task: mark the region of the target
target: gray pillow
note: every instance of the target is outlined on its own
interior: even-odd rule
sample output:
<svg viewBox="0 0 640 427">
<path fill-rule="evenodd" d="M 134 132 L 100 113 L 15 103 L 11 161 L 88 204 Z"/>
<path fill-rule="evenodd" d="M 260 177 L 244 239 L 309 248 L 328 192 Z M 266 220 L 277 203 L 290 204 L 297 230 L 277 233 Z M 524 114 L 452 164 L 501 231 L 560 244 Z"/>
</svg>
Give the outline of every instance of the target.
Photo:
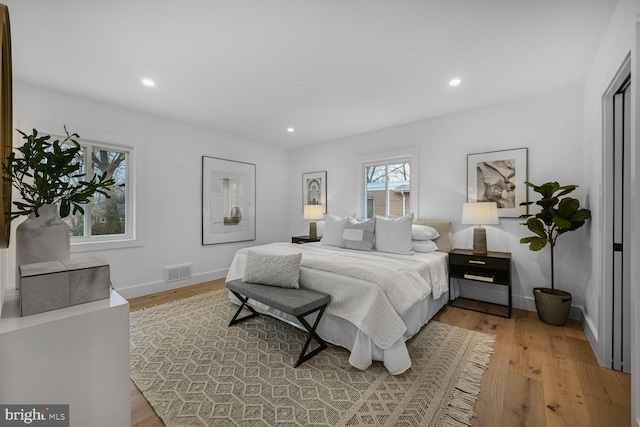
<svg viewBox="0 0 640 427">
<path fill-rule="evenodd" d="M 321 240 L 321 244 L 324 245 L 342 247 L 342 248 L 346 247 L 343 236 L 345 227 L 349 218 L 350 217 L 344 217 L 342 218 L 329 214 L 325 218 L 325 225 L 323 231 L 323 236 Z"/>
<path fill-rule="evenodd" d="M 375 236 L 375 247 L 377 251 L 402 254 L 413 254 L 414 252 L 412 245 L 412 233 L 413 213 L 412 213 L 399 218 L 391 219 L 379 216 L 376 217 Z"/>
<path fill-rule="evenodd" d="M 288 288 L 299 288 L 299 275 L 302 253 L 283 255 L 279 255 L 256 251 L 252 250 L 248 250 L 247 254 L 243 281 L 246 282 Z"/>
<path fill-rule="evenodd" d="M 372 251 L 374 245 L 375 217 L 365 220 L 358 220 L 354 218 L 349 218 L 344 231 L 343 237 L 345 241 L 345 248 L 364 251 Z"/>
</svg>

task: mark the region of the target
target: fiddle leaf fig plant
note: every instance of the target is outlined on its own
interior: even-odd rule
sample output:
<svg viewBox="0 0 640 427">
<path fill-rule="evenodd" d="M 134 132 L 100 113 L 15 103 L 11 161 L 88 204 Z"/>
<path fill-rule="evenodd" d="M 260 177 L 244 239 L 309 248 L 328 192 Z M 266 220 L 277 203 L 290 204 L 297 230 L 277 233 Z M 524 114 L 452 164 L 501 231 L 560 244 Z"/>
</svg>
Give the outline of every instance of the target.
<svg viewBox="0 0 640 427">
<path fill-rule="evenodd" d="M 541 207 L 540 212 L 534 215 L 522 215 L 528 219 L 525 224 L 534 235 L 520 239 L 520 243 L 529 245 L 529 249 L 533 251 L 539 251 L 549 244 L 551 256 L 551 289 L 555 289 L 554 284 L 554 250 L 559 236 L 570 231 L 576 230 L 583 226 L 587 220 L 591 218 L 591 211 L 581 207 L 577 199 L 570 197 L 563 197 L 574 191 L 579 186 L 575 185 L 560 186 L 557 182 L 548 182 L 538 186 L 529 182 L 524 183 L 540 195 L 539 201 L 522 202 L 522 206 L 535 204 Z"/>
<path fill-rule="evenodd" d="M 5 180 L 9 180 L 12 186 L 18 190 L 22 200 L 14 201 L 15 210 L 5 213 L 9 221 L 24 215 L 34 214 L 39 217 L 39 209 L 44 205 L 59 205 L 59 213 L 61 218 L 67 217 L 70 213 L 84 213 L 83 205 L 87 204 L 95 193 L 100 193 L 109 198 L 108 190 L 115 185 L 115 180 L 107 179 L 106 172 L 101 175 L 95 175 L 87 181 L 81 156 L 90 154 L 86 153 L 82 154 L 82 148 L 77 141 L 79 134 L 69 134 L 65 126 L 66 137 L 62 140 L 50 141 L 51 135 L 41 135 L 34 129 L 30 135 L 18 130 L 26 142 L 17 149 L 19 156 L 13 151 L 6 159 L 2 166 Z"/>
</svg>

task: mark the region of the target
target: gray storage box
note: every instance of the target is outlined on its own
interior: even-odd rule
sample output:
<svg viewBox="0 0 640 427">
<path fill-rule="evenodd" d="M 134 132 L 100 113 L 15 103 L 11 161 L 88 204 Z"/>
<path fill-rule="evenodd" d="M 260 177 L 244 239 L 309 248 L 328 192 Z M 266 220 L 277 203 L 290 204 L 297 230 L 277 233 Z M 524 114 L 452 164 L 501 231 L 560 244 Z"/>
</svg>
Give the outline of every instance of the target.
<svg viewBox="0 0 640 427">
<path fill-rule="evenodd" d="M 78 259 L 30 264 L 20 266 L 21 281 L 20 298 L 21 315 L 25 316 L 106 298 L 110 298 L 110 266 L 95 257 Z"/>
</svg>

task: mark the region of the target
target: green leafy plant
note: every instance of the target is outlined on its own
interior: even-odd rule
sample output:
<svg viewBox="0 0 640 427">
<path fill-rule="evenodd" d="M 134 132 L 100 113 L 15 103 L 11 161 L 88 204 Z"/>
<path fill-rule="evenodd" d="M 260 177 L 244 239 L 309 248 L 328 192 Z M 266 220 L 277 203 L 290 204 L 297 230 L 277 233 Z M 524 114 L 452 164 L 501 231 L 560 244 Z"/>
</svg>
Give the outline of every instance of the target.
<svg viewBox="0 0 640 427">
<path fill-rule="evenodd" d="M 521 244 L 529 244 L 529 249 L 533 251 L 539 251 L 549 244 L 551 256 L 551 289 L 555 289 L 554 284 L 554 249 L 559 236 L 570 231 L 576 230 L 584 225 L 586 221 L 592 217 L 589 209 L 581 208 L 578 200 L 570 197 L 563 197 L 575 190 L 579 186 L 575 185 L 560 186 L 557 182 L 550 182 L 537 186 L 528 181 L 524 183 L 540 195 L 539 201 L 523 202 L 521 206 L 535 204 L 541 207 L 540 212 L 534 215 L 522 215 L 529 218 L 525 224 L 535 235 L 520 239 Z"/>
<path fill-rule="evenodd" d="M 82 148 L 77 141 L 79 134 L 69 134 L 65 127 L 66 136 L 61 143 L 58 139 L 50 143 L 51 135 L 40 135 L 34 128 L 31 136 L 17 130 L 26 141 L 17 151 L 22 155 L 17 157 L 16 152 L 12 152 L 3 164 L 4 179 L 9 181 L 19 191 L 22 200 L 12 202 L 16 209 L 5 213 L 9 221 L 33 213 L 39 217 L 38 210 L 44 205 L 59 205 L 60 218 L 68 217 L 73 207 L 73 213 L 84 213 L 83 205 L 87 204 L 95 193 L 100 193 L 108 197 L 107 191 L 115 185 L 115 180 L 106 178 L 106 174 L 94 175 L 92 179 L 86 180 L 81 159 Z"/>
</svg>

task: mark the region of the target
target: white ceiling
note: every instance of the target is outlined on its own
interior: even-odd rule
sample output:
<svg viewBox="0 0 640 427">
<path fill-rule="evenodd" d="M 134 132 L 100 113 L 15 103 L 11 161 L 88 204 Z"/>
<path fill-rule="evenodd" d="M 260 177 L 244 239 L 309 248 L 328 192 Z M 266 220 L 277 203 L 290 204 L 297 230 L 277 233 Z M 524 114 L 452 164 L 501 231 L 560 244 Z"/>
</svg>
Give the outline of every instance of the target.
<svg viewBox="0 0 640 427">
<path fill-rule="evenodd" d="M 3 0 L 10 10 L 14 80 L 73 94 L 246 137 L 253 140 L 292 148 L 544 92 L 581 85 L 618 0 L 119 0 Z M 150 89 L 141 85 L 142 77 L 154 78 L 157 87 Z M 463 84 L 449 88 L 448 81 L 458 76 Z"/>
</svg>

